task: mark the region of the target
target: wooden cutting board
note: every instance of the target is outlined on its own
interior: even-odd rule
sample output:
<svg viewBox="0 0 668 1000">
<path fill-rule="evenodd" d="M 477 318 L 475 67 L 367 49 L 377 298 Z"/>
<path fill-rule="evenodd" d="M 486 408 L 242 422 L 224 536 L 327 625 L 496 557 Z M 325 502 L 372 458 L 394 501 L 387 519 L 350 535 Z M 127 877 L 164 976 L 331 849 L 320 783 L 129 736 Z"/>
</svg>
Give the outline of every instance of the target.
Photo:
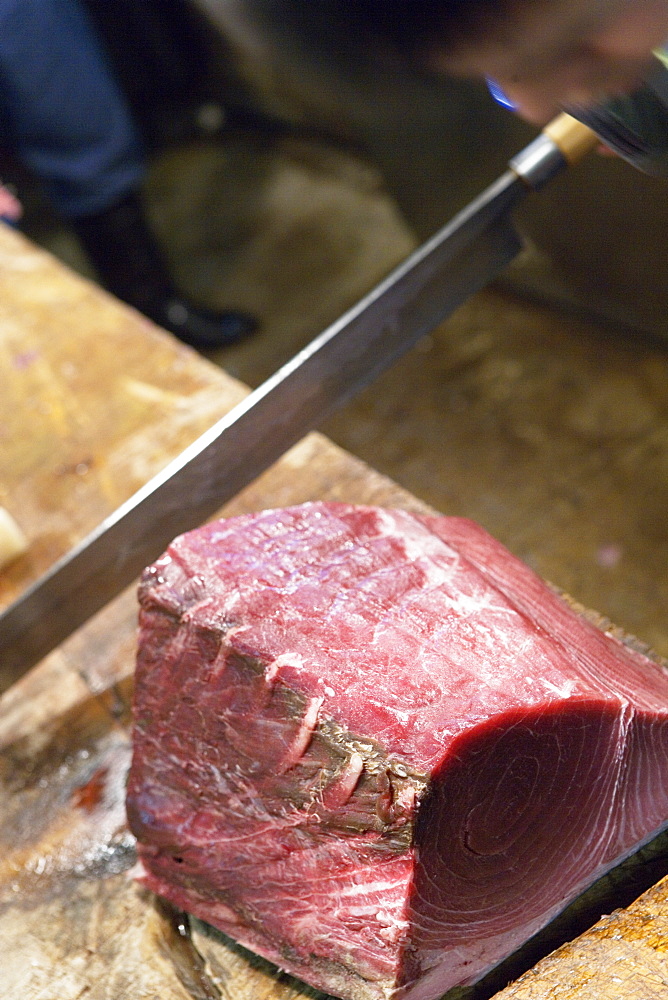
<svg viewBox="0 0 668 1000">
<path fill-rule="evenodd" d="M 5 1000 L 119 1000 L 123 998 L 277 1000 L 316 993 L 207 928 L 164 906 L 131 880 L 135 846 L 124 821 L 124 784 L 130 749 L 129 732 L 136 615 L 134 588 L 129 588 L 0 699 L 0 939 L 4 953 L 0 982 Z M 29 552 L 0 577 L 0 603 L 6 603 L 245 393 L 247 389 L 13 233 L 0 227 L 0 501 L 16 517 L 29 539 Z M 667 976 L 668 885 L 660 884 L 640 902 L 546 960 L 502 995 L 520 998 L 651 998 L 665 995 Z M 318 498 L 427 510 L 416 498 L 316 434 L 310 435 L 222 511 L 231 514 Z"/>
</svg>

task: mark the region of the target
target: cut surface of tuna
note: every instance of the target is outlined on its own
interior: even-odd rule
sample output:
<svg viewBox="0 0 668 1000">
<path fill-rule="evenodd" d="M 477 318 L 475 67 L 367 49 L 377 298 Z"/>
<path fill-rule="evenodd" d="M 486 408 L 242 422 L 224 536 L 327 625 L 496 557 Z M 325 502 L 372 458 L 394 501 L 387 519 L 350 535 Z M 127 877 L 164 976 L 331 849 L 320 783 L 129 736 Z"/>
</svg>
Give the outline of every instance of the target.
<svg viewBox="0 0 668 1000">
<path fill-rule="evenodd" d="M 483 529 L 467 520 L 329 503 L 311 503 L 214 522 L 180 537 L 142 577 L 133 759 L 128 786 L 128 818 L 138 841 L 142 884 L 314 986 L 350 1000 L 431 1000 L 455 985 L 473 982 L 527 940 L 600 875 L 665 826 L 668 815 L 668 677 L 659 665 L 586 621 Z"/>
</svg>

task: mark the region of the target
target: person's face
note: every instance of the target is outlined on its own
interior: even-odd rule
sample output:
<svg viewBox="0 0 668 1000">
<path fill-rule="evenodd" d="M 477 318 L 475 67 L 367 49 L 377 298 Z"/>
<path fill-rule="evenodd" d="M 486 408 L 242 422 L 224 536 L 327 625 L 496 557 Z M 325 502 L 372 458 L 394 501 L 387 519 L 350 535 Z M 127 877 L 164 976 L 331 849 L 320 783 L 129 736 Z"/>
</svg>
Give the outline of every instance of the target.
<svg viewBox="0 0 668 1000">
<path fill-rule="evenodd" d="M 434 69 L 458 75 L 488 77 L 498 83 L 523 117 L 537 124 L 542 124 L 564 107 L 588 105 L 629 92 L 637 87 L 648 64 L 652 50 L 668 39 L 668 0 L 518 0 L 512 17 L 500 27 L 499 33 L 477 43 L 462 45 L 453 53 L 444 53 L 435 45 L 430 56 L 430 63 Z"/>
</svg>

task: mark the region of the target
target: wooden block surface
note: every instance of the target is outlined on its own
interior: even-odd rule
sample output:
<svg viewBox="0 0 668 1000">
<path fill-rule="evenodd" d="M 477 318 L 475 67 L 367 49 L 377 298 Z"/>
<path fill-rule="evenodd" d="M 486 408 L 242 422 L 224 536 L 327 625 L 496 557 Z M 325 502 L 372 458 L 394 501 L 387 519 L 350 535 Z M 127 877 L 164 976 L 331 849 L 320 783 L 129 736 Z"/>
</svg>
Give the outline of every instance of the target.
<svg viewBox="0 0 668 1000">
<path fill-rule="evenodd" d="M 625 910 L 619 910 L 604 917 L 589 931 L 545 958 L 508 988 L 497 994 L 498 1000 L 663 1000 L 668 994 L 668 879 L 664 879 Z"/>
<path fill-rule="evenodd" d="M 187 445 L 242 398 L 246 388 L 91 283 L 74 275 L 56 260 L 4 225 L 0 225 L 0 504 L 10 512 L 29 540 L 28 552 L 0 575 L 0 607 L 7 603 Z"/>
</svg>

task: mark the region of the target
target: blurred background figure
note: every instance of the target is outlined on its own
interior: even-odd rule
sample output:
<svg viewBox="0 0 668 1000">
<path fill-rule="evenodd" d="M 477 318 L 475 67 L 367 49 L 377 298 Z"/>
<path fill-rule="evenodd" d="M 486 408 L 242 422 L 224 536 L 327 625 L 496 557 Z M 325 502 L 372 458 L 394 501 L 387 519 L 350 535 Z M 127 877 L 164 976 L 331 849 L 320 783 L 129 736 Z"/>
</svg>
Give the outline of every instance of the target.
<svg viewBox="0 0 668 1000">
<path fill-rule="evenodd" d="M 37 178 L 54 209 L 76 233 L 103 286 L 196 349 L 212 349 L 234 343 L 252 332 L 256 325 L 252 316 L 236 311 L 214 312 L 190 301 L 176 290 L 163 254 L 147 222 L 140 194 L 146 168 L 143 140 L 101 38 L 89 13 L 80 0 L 0 0 L 0 148 L 8 151 Z M 18 218 L 16 206 L 7 204 L 6 215 Z M 117 22 L 122 16 L 122 6 L 114 11 Z"/>
</svg>

